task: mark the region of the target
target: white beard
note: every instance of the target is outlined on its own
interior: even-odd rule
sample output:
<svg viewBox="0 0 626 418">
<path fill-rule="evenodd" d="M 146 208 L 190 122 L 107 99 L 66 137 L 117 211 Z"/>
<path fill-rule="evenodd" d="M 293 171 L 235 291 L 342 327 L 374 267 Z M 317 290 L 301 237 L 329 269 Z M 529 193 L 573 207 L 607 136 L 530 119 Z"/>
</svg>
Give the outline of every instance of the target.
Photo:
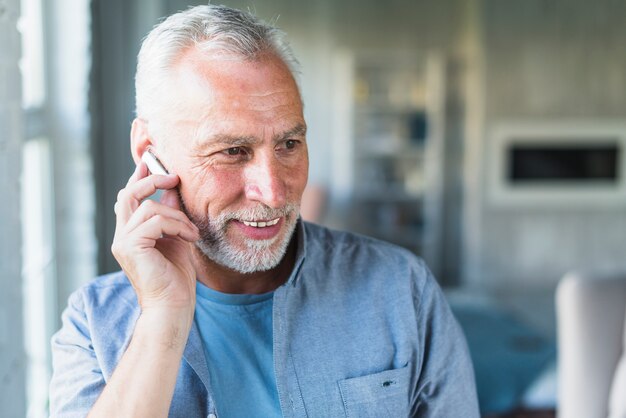
<svg viewBox="0 0 626 418">
<path fill-rule="evenodd" d="M 283 208 L 273 209 L 263 205 L 255 208 L 220 214 L 215 220 L 199 220 L 194 216 L 188 215 L 190 219 L 200 230 L 200 239 L 195 244 L 208 259 L 230 269 L 244 274 L 269 270 L 278 266 L 285 254 L 295 230 L 299 208 L 298 204 L 287 204 Z M 284 218 L 283 232 L 273 238 L 265 240 L 247 239 L 238 244 L 229 239 L 227 232 L 230 220 L 276 219 L 280 217 Z"/>
</svg>

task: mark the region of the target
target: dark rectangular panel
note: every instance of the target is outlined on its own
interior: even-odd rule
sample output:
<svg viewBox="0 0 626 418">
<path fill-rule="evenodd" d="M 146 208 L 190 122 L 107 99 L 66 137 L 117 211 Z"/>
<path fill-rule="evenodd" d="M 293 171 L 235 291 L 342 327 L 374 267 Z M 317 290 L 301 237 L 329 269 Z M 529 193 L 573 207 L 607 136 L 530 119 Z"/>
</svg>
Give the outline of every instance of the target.
<svg viewBox="0 0 626 418">
<path fill-rule="evenodd" d="M 618 181 L 618 165 L 620 150 L 617 143 L 602 145 L 591 143 L 586 144 L 577 141 L 575 145 L 570 144 L 562 145 L 548 144 L 544 145 L 514 144 L 510 147 L 508 155 L 508 180 L 512 183 L 536 183 L 560 181 L 573 182 L 607 181 L 614 182 Z"/>
</svg>

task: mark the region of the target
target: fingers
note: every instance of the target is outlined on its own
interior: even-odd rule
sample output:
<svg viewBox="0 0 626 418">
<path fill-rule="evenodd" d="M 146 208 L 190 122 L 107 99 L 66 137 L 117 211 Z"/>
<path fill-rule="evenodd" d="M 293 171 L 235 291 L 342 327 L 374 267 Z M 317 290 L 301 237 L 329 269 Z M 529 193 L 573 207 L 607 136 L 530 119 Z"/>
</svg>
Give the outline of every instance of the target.
<svg viewBox="0 0 626 418">
<path fill-rule="evenodd" d="M 118 193 L 118 199 L 115 205 L 115 212 L 117 216 L 116 237 L 126 242 L 139 241 L 143 240 L 142 246 L 154 247 L 156 240 L 166 235 L 171 236 L 178 236 L 187 241 L 197 241 L 199 237 L 199 232 L 197 228 L 179 208 L 178 194 L 175 188 L 180 181 L 177 175 L 150 175 L 145 162 L 140 162 L 131 176 L 125 188 Z M 146 199 L 158 190 L 165 190 L 160 203 Z"/>
<path fill-rule="evenodd" d="M 143 245 L 139 243 L 138 247 L 155 247 L 156 240 L 164 236 L 175 237 L 177 236 L 188 242 L 196 242 L 199 238 L 197 228 L 188 222 L 181 221 L 177 219 L 167 217 L 159 214 L 152 217 L 142 223 L 134 230 L 132 235 L 137 237 L 137 240 L 143 241 Z"/>
<path fill-rule="evenodd" d="M 129 268 L 128 263 L 122 262 L 130 260 L 129 255 L 143 253 L 147 250 L 155 248 L 158 240 L 166 236 L 169 238 L 177 237 L 185 241 L 192 243 L 199 239 L 199 234 L 197 228 L 189 222 L 183 221 L 165 216 L 160 213 L 151 217 L 144 222 L 139 224 L 130 234 L 128 231 L 116 231 L 115 237 L 111 248 L 114 255 L 123 267 Z M 137 268 L 130 268 L 131 272 Z"/>
<path fill-rule="evenodd" d="M 179 182 L 179 178 L 174 173 L 166 176 L 160 175 L 148 175 L 145 163 L 141 162 L 129 180 L 127 186 L 118 193 L 118 198 L 114 208 L 118 220 L 118 224 L 126 224 L 132 215 L 143 201 L 158 190 L 164 190 L 171 189 L 177 186 Z"/>
<path fill-rule="evenodd" d="M 197 228 L 187 217 L 184 213 L 177 209 L 172 208 L 160 203 L 155 202 L 151 200 L 144 200 L 133 214 L 124 228 L 126 233 L 130 233 L 142 224 L 154 217 L 160 217 L 167 218 L 178 221 L 185 224 L 197 233 Z"/>
</svg>

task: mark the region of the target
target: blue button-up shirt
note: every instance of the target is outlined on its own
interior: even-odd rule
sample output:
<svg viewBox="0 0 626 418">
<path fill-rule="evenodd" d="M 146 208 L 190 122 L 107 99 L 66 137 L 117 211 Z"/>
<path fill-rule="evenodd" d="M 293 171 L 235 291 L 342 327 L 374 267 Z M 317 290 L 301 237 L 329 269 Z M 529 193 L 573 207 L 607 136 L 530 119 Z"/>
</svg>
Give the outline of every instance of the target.
<svg viewBox="0 0 626 418">
<path fill-rule="evenodd" d="M 297 228 L 297 261 L 288 281 L 275 290 L 273 312 L 273 346 L 276 383 L 283 417 L 412 417 L 471 418 L 479 416 L 473 372 L 464 337 L 436 282 L 422 261 L 409 252 L 387 243 L 348 233 L 334 231 L 302 221 Z M 74 293 L 64 314 L 62 329 L 52 338 L 54 374 L 51 383 L 51 416 L 56 417 L 85 417 L 109 379 L 129 343 L 140 311 L 134 290 L 122 272 L 97 278 Z M 198 330 L 194 327 L 190 332 L 179 371 L 169 417 L 206 417 L 220 412 L 215 409 L 205 356 Z"/>
</svg>

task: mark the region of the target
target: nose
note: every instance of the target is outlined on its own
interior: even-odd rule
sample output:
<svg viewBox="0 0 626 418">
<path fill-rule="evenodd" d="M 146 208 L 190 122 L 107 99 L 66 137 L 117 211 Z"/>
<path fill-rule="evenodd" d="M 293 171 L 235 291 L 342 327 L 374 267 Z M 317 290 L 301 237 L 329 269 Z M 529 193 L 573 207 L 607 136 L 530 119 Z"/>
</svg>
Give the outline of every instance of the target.
<svg viewBox="0 0 626 418">
<path fill-rule="evenodd" d="M 288 174 L 285 169 L 273 156 L 263 155 L 256 155 L 254 159 L 248 163 L 244 173 L 245 179 L 245 193 L 248 200 L 260 202 L 271 208 L 279 208 L 285 205 L 287 197 L 287 190 L 286 183 Z"/>
</svg>

